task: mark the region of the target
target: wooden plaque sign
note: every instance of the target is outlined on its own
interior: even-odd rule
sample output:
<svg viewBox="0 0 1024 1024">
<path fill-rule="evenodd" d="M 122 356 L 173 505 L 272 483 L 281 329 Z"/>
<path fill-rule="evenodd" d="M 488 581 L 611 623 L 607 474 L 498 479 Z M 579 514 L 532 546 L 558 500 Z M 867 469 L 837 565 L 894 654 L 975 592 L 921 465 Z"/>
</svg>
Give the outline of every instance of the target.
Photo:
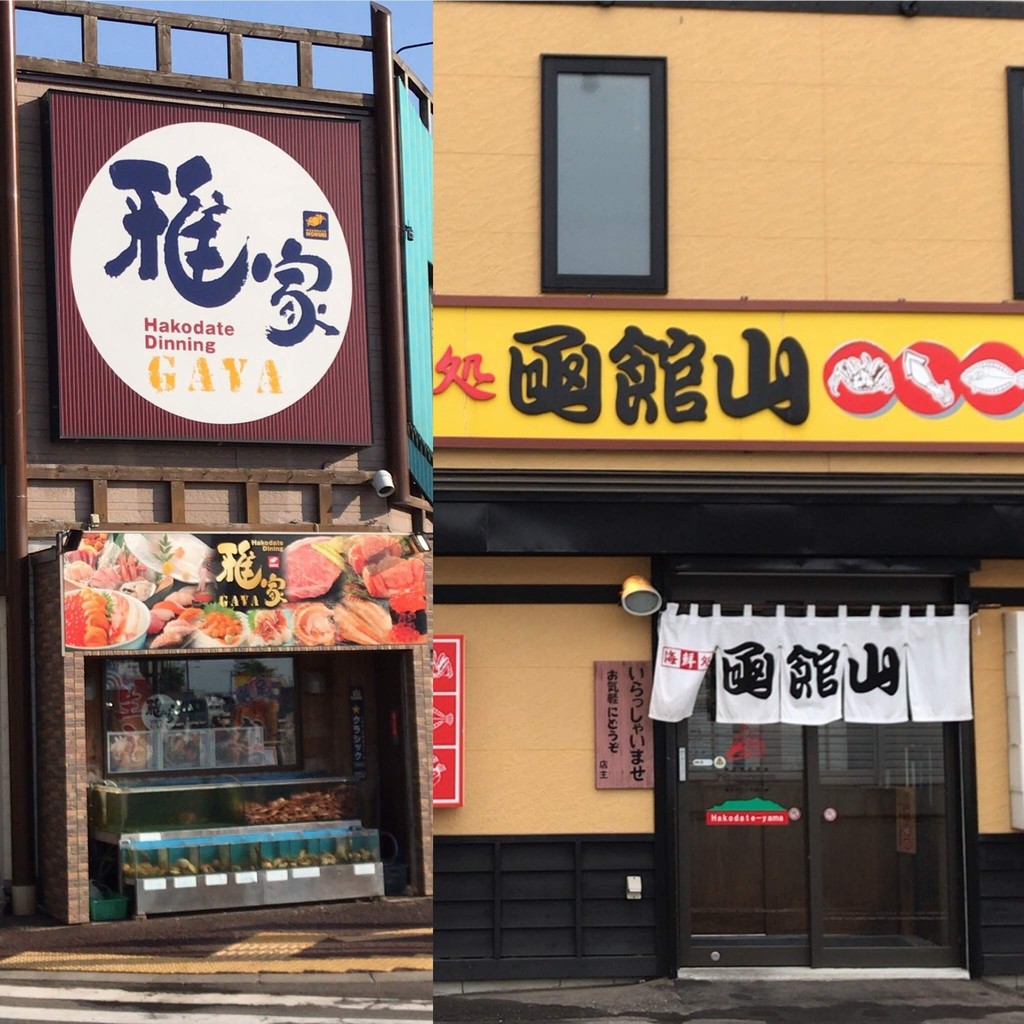
<svg viewBox="0 0 1024 1024">
<path fill-rule="evenodd" d="M 649 661 L 599 661 L 594 663 L 595 675 L 595 787 L 601 789 L 654 788 L 653 726 L 648 711 L 651 691 L 652 669 Z"/>
</svg>

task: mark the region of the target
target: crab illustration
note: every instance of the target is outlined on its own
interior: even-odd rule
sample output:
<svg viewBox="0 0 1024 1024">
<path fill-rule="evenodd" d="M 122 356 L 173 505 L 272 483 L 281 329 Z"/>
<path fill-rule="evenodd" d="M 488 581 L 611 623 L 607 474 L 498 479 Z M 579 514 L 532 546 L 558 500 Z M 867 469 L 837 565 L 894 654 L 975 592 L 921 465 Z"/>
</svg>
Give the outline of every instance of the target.
<svg viewBox="0 0 1024 1024">
<path fill-rule="evenodd" d="M 836 363 L 828 380 L 828 389 L 833 396 L 838 396 L 840 383 L 849 391 L 858 395 L 880 393 L 891 394 L 895 391 L 891 369 L 881 357 L 873 357 L 867 352 L 862 352 L 859 357 L 851 356 Z"/>
<path fill-rule="evenodd" d="M 435 649 L 432 653 L 432 679 L 445 678 L 451 679 L 454 678 L 454 669 L 450 658 L 448 654 Z"/>
</svg>

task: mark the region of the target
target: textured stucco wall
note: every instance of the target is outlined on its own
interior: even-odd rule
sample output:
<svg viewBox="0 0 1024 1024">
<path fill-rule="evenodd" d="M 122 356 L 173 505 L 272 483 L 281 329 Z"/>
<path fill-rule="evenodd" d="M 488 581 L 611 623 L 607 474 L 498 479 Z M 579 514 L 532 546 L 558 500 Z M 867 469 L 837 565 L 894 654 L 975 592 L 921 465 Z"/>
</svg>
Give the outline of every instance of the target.
<svg viewBox="0 0 1024 1024">
<path fill-rule="evenodd" d="M 463 2 L 435 4 L 436 153 L 437 293 L 532 295 L 539 293 L 540 205 L 540 54 L 664 56 L 667 60 L 669 191 L 669 294 L 676 297 L 999 301 L 1012 295 L 1005 68 L 1023 62 L 1024 21 L 706 10 Z"/>
<path fill-rule="evenodd" d="M 466 635 L 465 804 L 460 808 L 437 808 L 433 816 L 436 834 L 558 834 L 582 832 L 637 833 L 653 831 L 653 790 L 596 790 L 594 782 L 594 660 L 649 660 L 651 655 L 650 619 L 627 616 L 617 605 L 437 605 L 433 616 L 437 632 Z M 435 583 L 584 584 L 619 584 L 627 574 L 649 571 L 647 559 L 441 559 L 437 559 Z"/>
</svg>

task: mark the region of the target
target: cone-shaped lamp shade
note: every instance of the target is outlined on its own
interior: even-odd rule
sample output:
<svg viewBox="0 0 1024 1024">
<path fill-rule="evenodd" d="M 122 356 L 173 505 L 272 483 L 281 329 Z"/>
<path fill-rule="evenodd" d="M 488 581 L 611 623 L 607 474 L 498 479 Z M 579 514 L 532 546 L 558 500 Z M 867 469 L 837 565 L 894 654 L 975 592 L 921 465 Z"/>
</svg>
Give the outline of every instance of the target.
<svg viewBox="0 0 1024 1024">
<path fill-rule="evenodd" d="M 657 612 L 662 604 L 662 598 L 659 593 L 646 578 L 640 575 L 634 575 L 627 578 L 623 583 L 621 593 L 621 606 L 630 614 L 641 616 L 651 615 Z"/>
</svg>

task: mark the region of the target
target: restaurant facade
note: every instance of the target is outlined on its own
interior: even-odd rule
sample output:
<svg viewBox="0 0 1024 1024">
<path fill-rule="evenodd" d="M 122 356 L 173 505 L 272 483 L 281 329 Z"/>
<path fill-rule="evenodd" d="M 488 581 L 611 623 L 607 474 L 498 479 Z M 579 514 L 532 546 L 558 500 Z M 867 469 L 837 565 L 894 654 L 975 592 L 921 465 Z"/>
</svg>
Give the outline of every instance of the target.
<svg viewBox="0 0 1024 1024">
<path fill-rule="evenodd" d="M 435 961 L 439 979 L 711 975 L 727 967 L 917 969 L 971 975 L 1018 974 L 1024 966 L 1024 796 L 1021 783 L 1020 610 L 1024 605 L 1024 495 L 1020 492 L 1024 169 L 1021 17 L 988 18 L 973 5 L 441 3 L 436 7 L 435 89 L 447 114 L 436 139 L 435 430 L 438 516 L 434 656 L 435 818 Z"/>
<path fill-rule="evenodd" d="M 38 32 L 78 26 L 82 60 L 14 56 L 14 7 L 5 4 L 7 177 L 17 204 L 6 211 L 7 293 L 18 301 L 4 328 L 10 362 L 22 366 L 20 406 L 5 405 L 8 753 L 10 757 L 3 834 L 13 913 L 45 911 L 62 922 L 339 899 L 430 894 L 430 814 L 426 788 L 431 484 L 430 429 L 409 403 L 409 372 L 429 353 L 429 207 L 414 198 L 430 187 L 402 180 L 429 167 L 432 99 L 392 49 L 389 11 L 374 5 L 370 35 L 350 35 L 118 8 L 28 2 L 16 12 Z M 271 38 L 294 54 L 295 82 L 271 86 L 245 74 L 244 55 Z M 328 90 L 318 61 L 347 60 L 366 69 L 366 92 Z M 224 76 L 185 74 L 197 38 L 223 46 Z M 134 38 L 140 69 L 106 64 L 114 32 Z"/>
</svg>

